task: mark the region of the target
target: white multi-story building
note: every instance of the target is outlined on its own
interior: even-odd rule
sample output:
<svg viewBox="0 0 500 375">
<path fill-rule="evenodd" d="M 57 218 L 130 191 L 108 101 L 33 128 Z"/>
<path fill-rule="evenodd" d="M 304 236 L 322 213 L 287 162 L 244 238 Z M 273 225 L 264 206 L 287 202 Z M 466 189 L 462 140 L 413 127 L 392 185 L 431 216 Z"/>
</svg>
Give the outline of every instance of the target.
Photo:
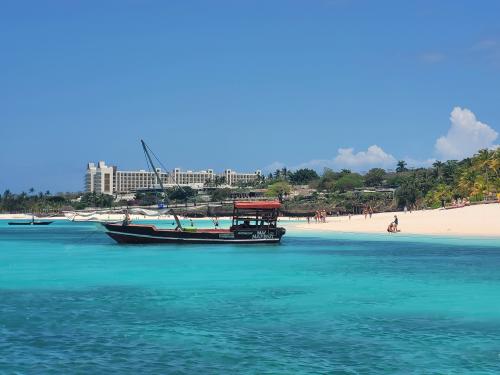
<svg viewBox="0 0 500 375">
<path fill-rule="evenodd" d="M 260 170 L 258 170 L 253 173 L 238 173 L 230 169 L 226 169 L 223 174 L 225 179 L 225 183 L 230 186 L 241 184 L 247 184 L 252 182 L 259 178 L 262 175 Z"/>
<path fill-rule="evenodd" d="M 107 166 L 104 161 L 98 161 L 97 166 L 93 163 L 88 163 L 85 179 L 85 191 L 107 194 L 121 194 L 135 192 L 140 190 L 157 189 L 161 186 L 154 172 L 142 170 L 136 171 L 120 171 L 114 166 Z M 216 179 L 219 178 L 219 185 L 232 186 L 249 183 L 258 179 L 261 175 L 260 169 L 253 173 L 238 173 L 230 169 L 226 169 L 223 173 L 219 174 L 214 173 L 213 169 L 198 171 L 183 171 L 179 168 L 176 168 L 170 173 L 165 172 L 158 168 L 157 171 L 164 186 L 189 186 L 196 189 L 202 188 L 207 184 L 217 182 Z"/>
<path fill-rule="evenodd" d="M 174 184 L 185 185 L 203 185 L 214 181 L 215 177 L 214 171 L 211 169 L 199 171 L 193 171 L 189 170 L 187 171 L 183 171 L 179 168 L 175 168 L 172 174 L 172 181 Z"/>
<path fill-rule="evenodd" d="M 85 184 L 86 192 L 92 192 L 106 194 L 114 194 L 114 175 L 115 167 L 107 166 L 104 161 L 99 161 L 96 168 L 95 163 L 88 163 L 87 168 L 85 179 Z"/>
<path fill-rule="evenodd" d="M 85 191 L 88 192 L 93 192 L 94 190 L 94 183 L 96 171 L 96 167 L 94 163 L 88 163 L 86 172 L 85 177 Z"/>
<path fill-rule="evenodd" d="M 144 189 L 156 189 L 160 187 L 160 185 L 155 173 L 153 172 L 143 170 L 135 171 L 121 171 L 117 170 L 115 174 L 115 188 L 114 192 L 119 193 L 135 192 Z M 169 174 L 162 171 L 158 167 L 157 170 L 163 184 L 166 185 L 170 184 Z"/>
</svg>

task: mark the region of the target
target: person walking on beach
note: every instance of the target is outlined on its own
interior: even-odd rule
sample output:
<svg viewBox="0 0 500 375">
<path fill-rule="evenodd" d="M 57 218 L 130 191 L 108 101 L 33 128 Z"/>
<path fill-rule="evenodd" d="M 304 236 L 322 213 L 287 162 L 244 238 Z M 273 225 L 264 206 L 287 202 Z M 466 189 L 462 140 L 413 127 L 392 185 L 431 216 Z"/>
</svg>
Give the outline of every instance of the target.
<svg viewBox="0 0 500 375">
<path fill-rule="evenodd" d="M 310 224 L 310 217 L 311 216 L 307 215 L 307 223 Z"/>
<path fill-rule="evenodd" d="M 407 208 L 406 204 L 404 207 L 404 213 L 406 214 L 408 209 Z"/>
<path fill-rule="evenodd" d="M 369 208 L 369 218 L 371 219 L 372 218 L 373 210 L 371 206 Z"/>
<path fill-rule="evenodd" d="M 394 231 L 397 232 L 398 230 L 398 219 L 397 215 L 394 215 Z"/>
</svg>

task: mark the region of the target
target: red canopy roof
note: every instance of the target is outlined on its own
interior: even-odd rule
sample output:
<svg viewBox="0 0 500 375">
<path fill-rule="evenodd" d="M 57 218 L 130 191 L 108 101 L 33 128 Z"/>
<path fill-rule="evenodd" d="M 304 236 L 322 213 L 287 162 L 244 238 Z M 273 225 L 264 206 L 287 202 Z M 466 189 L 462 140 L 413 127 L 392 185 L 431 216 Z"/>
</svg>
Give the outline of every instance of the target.
<svg viewBox="0 0 500 375">
<path fill-rule="evenodd" d="M 279 201 L 256 201 L 254 202 L 236 202 L 234 203 L 234 207 L 240 209 L 274 209 L 282 207 Z"/>
</svg>

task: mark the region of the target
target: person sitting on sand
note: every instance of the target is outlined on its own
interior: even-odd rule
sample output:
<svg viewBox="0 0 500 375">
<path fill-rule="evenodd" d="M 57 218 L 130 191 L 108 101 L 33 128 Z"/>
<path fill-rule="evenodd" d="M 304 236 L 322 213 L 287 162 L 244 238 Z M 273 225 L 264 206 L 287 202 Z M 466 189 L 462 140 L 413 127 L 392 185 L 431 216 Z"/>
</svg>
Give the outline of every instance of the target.
<svg viewBox="0 0 500 375">
<path fill-rule="evenodd" d="M 392 233 L 396 232 L 395 231 L 394 226 L 394 222 L 391 222 L 388 227 L 387 230 L 387 232 Z"/>
</svg>

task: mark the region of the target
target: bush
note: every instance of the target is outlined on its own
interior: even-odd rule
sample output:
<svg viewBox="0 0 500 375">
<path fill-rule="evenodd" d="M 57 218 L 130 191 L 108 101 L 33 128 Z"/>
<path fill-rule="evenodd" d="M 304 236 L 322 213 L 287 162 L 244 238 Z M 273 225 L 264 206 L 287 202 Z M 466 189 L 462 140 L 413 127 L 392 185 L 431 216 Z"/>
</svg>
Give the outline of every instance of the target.
<svg viewBox="0 0 500 375">
<path fill-rule="evenodd" d="M 230 197 L 231 191 L 231 189 L 227 188 L 223 188 L 221 189 L 217 189 L 213 190 L 210 194 L 211 201 L 222 201 Z"/>
<path fill-rule="evenodd" d="M 334 186 L 335 190 L 343 192 L 347 191 L 352 190 L 355 188 L 358 188 L 363 186 L 363 177 L 360 175 L 356 173 L 349 173 L 344 175 L 336 181 Z"/>
</svg>

